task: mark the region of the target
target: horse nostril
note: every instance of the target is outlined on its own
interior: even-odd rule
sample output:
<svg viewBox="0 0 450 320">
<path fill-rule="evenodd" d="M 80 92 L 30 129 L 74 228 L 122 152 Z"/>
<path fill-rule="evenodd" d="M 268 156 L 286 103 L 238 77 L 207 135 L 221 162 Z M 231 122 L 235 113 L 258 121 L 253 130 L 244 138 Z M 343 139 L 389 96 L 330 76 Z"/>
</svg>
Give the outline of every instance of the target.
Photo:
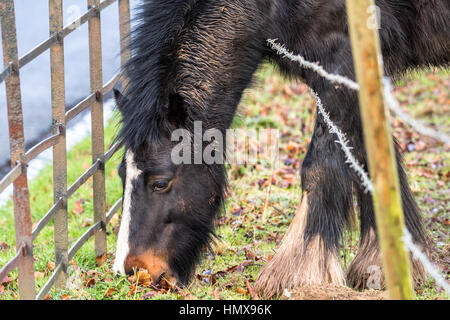
<svg viewBox="0 0 450 320">
<path fill-rule="evenodd" d="M 161 282 L 166 274 L 165 270 L 164 272 L 163 272 L 155 279 L 157 280 L 152 282 L 157 286 L 160 285 Z"/>
<path fill-rule="evenodd" d="M 124 270 L 126 275 L 130 275 L 133 274 L 133 261 L 134 259 L 129 256 L 127 256 L 124 262 Z"/>
</svg>

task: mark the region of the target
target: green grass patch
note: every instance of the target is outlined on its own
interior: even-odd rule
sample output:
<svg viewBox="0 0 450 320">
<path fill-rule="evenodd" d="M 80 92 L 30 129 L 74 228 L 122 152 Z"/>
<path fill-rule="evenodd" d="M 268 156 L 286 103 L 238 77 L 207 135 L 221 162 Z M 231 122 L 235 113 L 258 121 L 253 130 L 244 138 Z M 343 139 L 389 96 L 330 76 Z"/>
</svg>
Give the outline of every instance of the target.
<svg viewBox="0 0 450 320">
<path fill-rule="evenodd" d="M 253 285 L 262 266 L 274 252 L 293 217 L 301 196 L 299 169 L 312 135 L 315 115 L 315 106 L 304 85 L 283 79 L 270 66 L 264 65 L 259 72 L 254 86 L 246 92 L 232 127 L 249 129 L 274 128 L 281 130 L 280 153 L 280 166 L 275 172 L 274 184 L 271 190 L 267 223 L 262 223 L 262 213 L 267 192 L 267 183 L 272 173 L 271 159 L 264 159 L 258 164 L 233 165 L 229 167 L 230 187 L 231 192 L 226 202 L 225 211 L 219 221 L 217 231 L 218 238 L 213 253 L 206 253 L 191 284 L 179 292 L 156 292 L 150 287 L 138 284 L 131 278 L 114 275 L 112 270 L 119 219 L 117 214 L 107 227 L 108 253 L 106 262 L 99 267 L 96 262 L 93 239 L 86 243 L 70 264 L 68 286 L 61 290 L 51 289 L 49 299 L 251 299 L 247 285 Z M 404 150 L 411 185 L 423 213 L 426 227 L 437 247 L 440 265 L 448 270 L 449 235 L 448 230 L 449 150 L 434 141 L 420 137 L 404 124 L 394 122 L 394 132 Z M 396 94 L 403 105 L 408 105 L 410 114 L 439 129 L 448 130 L 450 122 L 448 98 L 450 78 L 447 70 L 433 74 L 429 72 L 412 74 L 400 81 Z M 93 224 L 93 207 L 92 180 L 90 180 L 72 196 L 68 203 L 69 231 L 69 247 Z M 39 290 L 47 280 L 54 268 L 54 230 L 52 220 L 34 243 L 36 283 Z M 34 224 L 46 213 L 53 203 L 52 180 L 52 168 L 49 164 L 38 177 L 29 182 L 32 218 Z M 14 256 L 15 241 L 13 207 L 10 200 L 0 211 L 0 242 L 6 245 L 5 249 L 0 249 L 0 267 Z M 68 185 L 74 182 L 91 164 L 91 138 L 86 138 L 68 152 Z M 119 151 L 107 164 L 105 169 L 107 202 L 108 209 L 122 194 L 122 186 L 117 170 L 123 151 Z M 356 225 L 353 230 L 347 231 L 342 242 L 341 252 L 343 267 L 348 266 L 357 249 L 359 232 Z M 447 295 L 430 280 L 417 293 L 417 299 L 445 299 Z M 9 275 L 11 280 L 3 284 L 0 299 L 18 299 L 17 270 Z M 105 148 L 109 147 L 116 131 L 116 125 L 113 120 L 105 129 Z"/>
</svg>

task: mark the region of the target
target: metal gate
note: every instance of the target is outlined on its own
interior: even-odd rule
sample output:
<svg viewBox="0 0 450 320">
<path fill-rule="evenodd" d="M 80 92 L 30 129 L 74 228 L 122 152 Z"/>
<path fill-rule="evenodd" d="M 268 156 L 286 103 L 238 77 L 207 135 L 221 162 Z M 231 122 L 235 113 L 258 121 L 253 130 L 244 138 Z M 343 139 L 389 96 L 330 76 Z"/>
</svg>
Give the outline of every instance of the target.
<svg viewBox="0 0 450 320">
<path fill-rule="evenodd" d="M 0 0 L 2 39 L 5 70 L 0 73 L 0 82 L 5 81 L 7 100 L 10 147 L 12 169 L 0 182 L 0 193 L 13 183 L 13 195 L 16 244 L 16 256 L 7 263 L 0 271 L 0 280 L 18 266 L 18 274 L 20 299 L 43 299 L 53 286 L 63 287 L 67 278 L 68 263 L 78 251 L 91 237 L 95 236 L 95 252 L 97 257 L 106 254 L 106 225 L 121 206 L 121 199 L 117 200 L 110 210 L 106 213 L 105 177 L 104 168 L 106 163 L 121 146 L 118 142 L 105 152 L 104 147 L 103 98 L 121 79 L 121 73 L 117 74 L 103 86 L 102 71 L 101 24 L 100 12 L 114 2 L 118 1 L 121 44 L 121 64 L 125 63 L 130 55 L 127 43 L 130 30 L 130 7 L 129 0 L 87 0 L 88 10 L 75 21 L 64 27 L 63 20 L 62 0 L 49 0 L 49 38 L 21 57 L 18 57 L 14 4 L 14 0 Z M 28 151 L 25 150 L 19 69 L 50 48 L 51 68 L 52 136 L 38 143 Z M 65 111 L 64 54 L 64 38 L 87 21 L 89 29 L 89 49 L 91 94 L 70 110 Z M 92 121 L 92 166 L 67 188 L 66 131 L 67 123 L 88 107 L 91 107 Z M 32 230 L 27 174 L 27 164 L 45 150 L 53 147 L 53 180 L 54 204 Z M 93 177 L 94 224 L 68 249 L 68 218 L 67 201 L 90 177 Z M 46 283 L 36 295 L 32 244 L 40 232 L 54 217 L 55 256 L 56 268 Z"/>
</svg>

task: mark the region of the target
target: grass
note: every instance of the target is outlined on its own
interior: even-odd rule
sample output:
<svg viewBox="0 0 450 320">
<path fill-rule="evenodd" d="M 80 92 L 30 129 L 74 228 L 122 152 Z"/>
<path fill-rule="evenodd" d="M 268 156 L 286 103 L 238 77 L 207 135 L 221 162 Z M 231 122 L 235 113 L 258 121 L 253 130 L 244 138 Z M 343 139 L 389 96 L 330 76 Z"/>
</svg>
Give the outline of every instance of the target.
<svg viewBox="0 0 450 320">
<path fill-rule="evenodd" d="M 98 266 L 95 259 L 93 239 L 87 242 L 70 263 L 68 287 L 59 291 L 52 289 L 47 299 L 252 299 L 249 291 L 261 267 L 271 255 L 287 229 L 301 197 L 299 170 L 313 131 L 315 105 L 304 85 L 284 80 L 270 66 L 264 66 L 258 73 L 257 85 L 247 91 L 241 105 L 240 112 L 232 127 L 253 129 L 270 127 L 281 130 L 280 153 L 280 166 L 275 170 L 274 183 L 271 189 L 267 223 L 262 221 L 262 214 L 270 177 L 273 171 L 270 159 L 264 159 L 256 165 L 245 164 L 229 166 L 230 190 L 224 213 L 218 222 L 217 234 L 219 239 L 214 246 L 214 254 L 206 254 L 196 271 L 196 275 L 189 287 L 176 292 L 156 291 L 146 283 L 144 273 L 138 273 L 131 277 L 116 276 L 112 272 L 116 238 L 119 226 L 119 216 L 115 216 L 107 227 L 108 237 L 108 253 L 106 262 Z M 394 133 L 405 152 L 405 159 L 412 188 L 424 215 L 426 227 L 436 245 L 438 263 L 447 275 L 450 271 L 449 254 L 450 248 L 448 227 L 449 223 L 448 198 L 450 170 L 449 163 L 450 150 L 430 139 L 420 136 L 405 125 L 394 119 L 393 123 Z M 404 106 L 409 105 L 408 113 L 444 131 L 450 127 L 449 109 L 450 105 L 450 78 L 448 70 L 435 72 L 413 73 L 397 83 L 396 95 Z M 69 199 L 69 247 L 92 225 L 93 210 L 92 195 L 92 179 Z M 54 267 L 53 221 L 41 233 L 34 244 L 36 283 L 38 289 L 47 281 Z M 29 183 L 30 189 L 32 220 L 35 224 L 52 205 L 52 169 L 49 164 L 38 177 Z M 15 255 L 14 223 L 12 204 L 10 200 L 0 211 L 0 267 Z M 69 185 L 90 166 L 90 137 L 68 152 L 68 181 Z M 108 209 L 122 194 L 122 186 L 116 170 L 122 156 L 120 151 L 105 166 Z M 342 243 L 341 255 L 344 268 L 348 265 L 355 253 L 358 243 L 358 232 L 356 227 L 346 233 Z M 18 299 L 17 270 L 9 274 L 10 279 L 0 285 L 0 299 Z M 430 279 L 424 287 L 417 291 L 417 299 L 447 299 L 445 293 Z M 112 123 L 106 128 L 105 142 L 110 143 L 116 131 L 116 124 Z"/>
</svg>

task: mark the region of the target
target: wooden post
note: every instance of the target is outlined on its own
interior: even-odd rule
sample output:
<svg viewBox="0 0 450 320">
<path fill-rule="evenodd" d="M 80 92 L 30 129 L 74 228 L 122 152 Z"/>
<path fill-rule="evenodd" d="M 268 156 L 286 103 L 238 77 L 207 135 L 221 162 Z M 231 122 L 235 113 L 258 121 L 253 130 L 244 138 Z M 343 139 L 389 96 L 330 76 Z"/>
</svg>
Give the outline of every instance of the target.
<svg viewBox="0 0 450 320">
<path fill-rule="evenodd" d="M 103 112 L 103 86 L 102 63 L 101 28 L 100 11 L 101 10 L 97 10 L 94 16 L 88 21 L 89 39 L 90 67 L 90 78 L 91 92 L 96 94 L 96 100 L 91 106 L 92 146 L 92 157 L 93 163 L 103 156 L 104 150 L 104 135 Z M 102 162 L 93 177 L 94 222 L 95 223 L 102 221 L 101 229 L 95 234 L 95 252 L 97 257 L 103 256 L 106 252 L 107 248 L 106 235 L 106 205 L 104 165 Z M 89 9 L 94 6 L 99 9 L 100 0 L 88 0 Z"/>
<path fill-rule="evenodd" d="M 404 222 L 399 182 L 395 154 L 387 111 L 384 104 L 382 79 L 384 74 L 379 35 L 374 19 L 379 19 L 369 13 L 379 13 L 373 0 L 347 0 L 347 10 L 353 50 L 353 55 L 357 79 L 360 85 L 359 97 L 366 149 L 371 178 L 374 186 L 373 200 L 374 204 L 378 234 L 387 286 L 391 299 L 413 299 L 413 293 L 409 258 L 402 240 Z"/>
<path fill-rule="evenodd" d="M 7 102 L 11 163 L 13 168 L 20 164 L 22 165 L 22 172 L 13 183 L 14 214 L 15 226 L 16 249 L 19 250 L 23 243 L 25 247 L 24 254 L 20 256 L 18 265 L 19 277 L 19 289 L 20 299 L 34 299 L 35 295 L 34 267 L 32 241 L 32 221 L 30 211 L 29 193 L 25 161 L 25 149 L 23 119 L 19 73 L 18 54 L 16 34 L 15 13 L 13 0 L 2 0 L 0 3 L 1 25 L 4 64 L 5 68 L 11 61 L 13 68 L 10 75 L 5 79 Z"/>
</svg>

